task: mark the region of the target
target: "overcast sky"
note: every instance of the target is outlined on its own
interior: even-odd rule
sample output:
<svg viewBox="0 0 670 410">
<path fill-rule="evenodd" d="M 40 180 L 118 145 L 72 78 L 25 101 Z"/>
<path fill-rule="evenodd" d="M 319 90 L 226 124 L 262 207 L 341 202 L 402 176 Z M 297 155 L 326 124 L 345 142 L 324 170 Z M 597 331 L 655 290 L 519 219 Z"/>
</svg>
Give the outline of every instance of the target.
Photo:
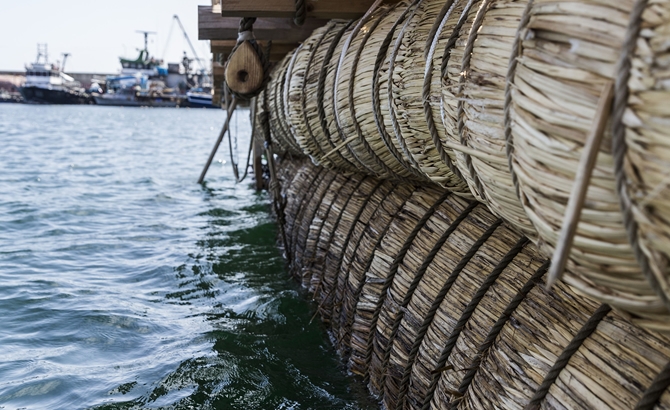
<svg viewBox="0 0 670 410">
<path fill-rule="evenodd" d="M 179 16 L 200 58 L 210 58 L 207 41 L 197 41 L 197 6 L 211 4 L 210 0 L 117 0 L 111 1 L 89 0 L 0 0 L 0 70 L 24 70 L 26 64 L 34 61 L 38 43 L 47 43 L 50 61 L 60 60 L 63 52 L 70 52 L 66 65 L 66 71 L 77 72 L 115 73 L 120 70 L 119 55 L 135 59 L 143 46 L 143 36 L 135 30 L 154 31 L 158 33 L 149 37 L 149 50 L 151 55 L 164 59 L 168 62 L 180 61 L 184 50 L 192 57 L 186 41 L 175 22 L 166 50 L 166 45 L 174 13 Z"/>
</svg>

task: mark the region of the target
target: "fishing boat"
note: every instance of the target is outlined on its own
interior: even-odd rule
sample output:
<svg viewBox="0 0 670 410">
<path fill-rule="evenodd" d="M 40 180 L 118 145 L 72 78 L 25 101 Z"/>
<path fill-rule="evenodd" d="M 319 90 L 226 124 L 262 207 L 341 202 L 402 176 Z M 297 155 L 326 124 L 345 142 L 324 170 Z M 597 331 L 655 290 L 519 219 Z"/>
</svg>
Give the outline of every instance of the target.
<svg viewBox="0 0 670 410">
<path fill-rule="evenodd" d="M 176 107 L 182 105 L 186 100 L 185 96 L 176 93 L 174 89 L 167 87 L 164 80 L 170 74 L 168 68 L 163 66 L 163 61 L 150 55 L 148 49 L 148 35 L 153 33 L 146 31 L 140 31 L 144 36 L 144 48 L 140 50 L 137 58 L 131 59 L 120 57 L 121 71 L 119 75 L 106 77 L 107 89 L 105 93 L 95 93 L 93 97 L 97 105 L 118 106 L 151 107 Z"/>
<path fill-rule="evenodd" d="M 132 75 L 108 76 L 106 81 L 107 85 L 107 92 L 100 94 L 96 93 L 92 95 L 97 105 L 116 106 L 153 107 L 176 107 L 181 105 L 185 102 L 185 98 L 175 93 L 173 90 L 166 87 L 163 81 L 155 79 L 151 80 L 145 75 L 138 72 Z"/>
<path fill-rule="evenodd" d="M 186 93 L 187 101 L 186 107 L 197 108 L 219 108 L 212 103 L 213 99 L 213 96 L 211 87 L 197 87 L 193 88 Z"/>
<path fill-rule="evenodd" d="M 20 88 L 20 92 L 25 102 L 31 103 L 62 104 L 88 104 L 92 103 L 91 96 L 82 88 L 81 84 L 72 77 L 63 72 L 68 53 L 63 53 L 63 61 L 61 66 L 49 63 L 48 58 L 47 44 L 38 44 L 38 48 L 36 61 L 26 67 L 26 79 L 24 85 Z"/>
</svg>

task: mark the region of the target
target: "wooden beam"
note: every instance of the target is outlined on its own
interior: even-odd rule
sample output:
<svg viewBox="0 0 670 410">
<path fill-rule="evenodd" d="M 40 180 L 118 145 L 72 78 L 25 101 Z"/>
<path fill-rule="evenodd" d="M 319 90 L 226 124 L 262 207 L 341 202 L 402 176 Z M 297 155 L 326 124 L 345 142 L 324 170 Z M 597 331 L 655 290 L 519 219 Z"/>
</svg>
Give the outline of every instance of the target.
<svg viewBox="0 0 670 410">
<path fill-rule="evenodd" d="M 276 18 L 259 18 L 254 25 L 254 34 L 257 40 L 269 40 L 286 43 L 297 43 L 303 41 L 310 36 L 315 29 L 326 24 L 328 20 L 308 19 L 303 26 L 299 27 L 294 24 L 291 18 L 278 19 Z M 224 17 L 211 12 L 212 6 L 198 6 L 198 40 L 232 40 L 237 39 L 240 19 L 236 17 Z"/>
<path fill-rule="evenodd" d="M 212 40 L 210 44 L 211 52 L 215 54 L 215 53 L 226 54 L 230 53 L 236 44 L 236 40 Z M 288 53 L 299 46 L 299 43 L 284 43 L 272 41 L 271 54 L 280 54 L 284 55 Z M 265 49 L 267 42 L 265 41 L 259 41 L 260 46 Z"/>
<path fill-rule="evenodd" d="M 258 17 L 281 18 L 293 18 L 296 12 L 295 7 L 295 0 L 222 0 L 217 9 L 220 7 L 222 16 L 227 17 Z M 354 19 L 362 17 L 375 0 L 306 0 L 307 6 L 307 17 L 322 19 Z"/>
<path fill-rule="evenodd" d="M 271 62 L 276 62 L 281 60 L 287 54 L 299 46 L 299 43 L 279 43 L 273 42 L 272 45 L 269 58 Z M 212 54 L 222 54 L 224 59 L 227 59 L 232 51 L 236 43 L 236 40 L 213 40 L 210 45 Z M 260 45 L 264 50 L 266 46 L 266 42 L 260 41 Z"/>
<path fill-rule="evenodd" d="M 223 78 L 225 73 L 224 66 L 218 62 L 214 62 L 213 64 L 212 62 L 212 75 L 215 77 L 219 77 Z"/>
</svg>

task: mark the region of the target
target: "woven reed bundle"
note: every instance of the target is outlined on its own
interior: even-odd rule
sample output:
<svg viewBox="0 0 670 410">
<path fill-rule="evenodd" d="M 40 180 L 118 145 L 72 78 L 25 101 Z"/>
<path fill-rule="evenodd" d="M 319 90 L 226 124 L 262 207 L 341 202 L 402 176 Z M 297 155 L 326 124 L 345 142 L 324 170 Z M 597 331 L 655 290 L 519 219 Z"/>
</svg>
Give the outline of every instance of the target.
<svg viewBox="0 0 670 410">
<path fill-rule="evenodd" d="M 266 98 L 266 93 L 269 93 L 269 88 L 264 88 L 260 93 L 254 101 L 255 105 L 255 112 L 257 116 L 256 121 L 252 121 L 255 126 L 254 131 L 254 135 L 258 136 L 262 139 L 263 134 L 261 122 L 258 118 L 261 118 L 263 114 L 267 112 L 267 117 L 271 119 L 271 109 L 266 110 L 264 102 Z M 277 138 L 273 134 L 271 129 L 271 136 L 273 143 L 274 152 L 278 154 L 282 154 L 287 152 L 287 147 L 284 146 L 282 141 Z"/>
<path fill-rule="evenodd" d="M 467 184 L 471 192 L 478 201 L 485 202 L 478 190 L 474 189 L 475 185 L 469 172 L 463 172 L 466 168 L 463 152 L 452 148 L 461 146 L 458 136 L 458 125 L 455 120 L 459 102 L 458 87 L 453 85 L 458 84 L 461 73 L 455 67 L 460 68 L 460 62 L 462 58 L 462 49 L 460 56 L 456 47 L 457 40 L 466 37 L 472 22 L 468 17 L 471 10 L 477 8 L 477 3 L 482 0 L 454 0 L 451 7 L 442 19 L 442 30 L 435 34 L 440 44 L 444 44 L 443 49 L 435 51 L 432 62 L 434 71 L 440 70 L 431 74 L 431 95 L 439 94 L 441 121 L 443 133 L 439 133 L 440 141 L 444 147 L 450 146 L 450 153 L 461 177 Z M 440 88 L 433 84 L 435 78 L 440 79 Z"/>
<path fill-rule="evenodd" d="M 341 297 L 342 305 L 338 323 L 334 318 L 331 322 L 340 353 L 345 360 L 349 360 L 352 329 L 355 316 L 356 306 L 365 283 L 365 275 L 373 259 L 375 249 L 390 227 L 391 222 L 414 191 L 414 187 L 404 184 L 393 188 L 380 205 L 368 218 L 367 213 L 363 213 L 359 219 L 354 234 L 348 244 L 343 257 L 343 261 L 338 280 L 344 283 L 344 289 Z"/>
<path fill-rule="evenodd" d="M 488 225 L 496 222 L 481 204 L 462 213 L 462 217 L 451 227 L 452 232 L 441 232 L 444 242 L 431 250 L 432 258 L 424 258 L 416 274 L 422 276 L 415 290 L 404 295 L 406 305 L 401 316 L 396 317 L 394 324 L 398 329 L 392 341 L 392 347 L 387 347 L 388 363 L 385 390 L 385 402 L 396 402 L 404 399 L 408 389 L 412 366 L 416 358 L 418 350 L 435 313 L 440 301 L 448 297 L 448 292 L 456 276 L 452 274 L 471 247 L 487 231 Z"/>
<path fill-rule="evenodd" d="M 292 272 L 293 276 L 301 279 L 303 286 L 308 286 L 311 276 L 311 272 L 306 268 L 311 265 L 312 261 L 305 255 L 306 243 L 314 216 L 316 211 L 328 190 L 328 186 L 333 182 L 337 175 L 335 171 L 327 170 L 319 175 L 312 186 L 311 190 L 304 198 L 291 235 L 292 249 L 292 256 L 290 260 L 295 268 Z"/>
<path fill-rule="evenodd" d="M 267 95 L 269 119 L 271 133 L 274 141 L 278 142 L 280 146 L 293 155 L 300 156 L 304 155 L 292 135 L 285 120 L 283 97 L 283 91 L 286 72 L 285 68 L 291 63 L 295 50 L 285 56 L 282 60 L 272 72 L 270 81 L 266 89 Z"/>
<path fill-rule="evenodd" d="M 296 127 L 304 128 L 303 137 L 310 139 L 310 149 L 309 154 L 314 162 L 329 168 L 345 170 L 355 169 L 338 151 L 325 158 L 323 158 L 335 148 L 327 137 L 323 129 L 322 118 L 323 113 L 318 107 L 323 103 L 325 88 L 325 80 L 322 75 L 332 59 L 333 45 L 344 34 L 344 30 L 349 26 L 349 22 L 333 21 L 333 27 L 327 32 L 316 46 L 305 68 L 306 72 L 303 87 L 304 102 L 301 108 L 304 114 L 301 124 L 295 124 Z M 299 67 L 306 63 L 301 59 Z M 289 107 L 293 104 L 294 100 L 289 100 Z"/>
<path fill-rule="evenodd" d="M 668 132 L 670 124 L 670 78 L 668 74 L 670 67 L 670 1 L 650 1 L 641 17 L 642 29 L 637 39 L 637 47 L 629 53 L 632 59 L 628 89 L 627 107 L 622 124 L 614 124 L 625 129 L 620 138 L 625 137 L 625 146 L 618 140 L 614 140 L 614 151 L 619 146 L 623 160 L 618 171 L 625 174 L 625 202 L 630 202 L 631 212 L 637 227 L 628 224 L 629 234 L 638 238 L 639 246 L 648 261 L 652 273 L 658 283 L 657 288 L 670 298 L 668 262 L 670 253 L 670 195 L 668 190 L 670 157 L 669 153 Z M 627 83 L 622 82 L 624 90 Z"/>
<path fill-rule="evenodd" d="M 432 181 L 456 193 L 470 194 L 467 186 L 451 163 L 450 150 L 439 147 L 445 151 L 442 155 L 434 143 L 425 117 L 423 88 L 426 68 L 426 52 L 436 34 L 434 26 L 438 18 L 448 11 L 450 3 L 442 0 L 423 0 L 418 2 L 415 10 L 411 13 L 390 50 L 389 56 L 393 70 L 388 72 L 390 82 L 380 92 L 389 94 L 391 127 L 386 130 L 398 139 L 405 155 L 412 158 L 415 165 Z"/>
<path fill-rule="evenodd" d="M 450 108 L 445 111 L 445 123 L 450 129 L 450 142 L 455 145 L 465 146 L 468 152 L 461 152 L 456 148 L 459 170 L 466 176 L 473 192 L 486 203 L 491 211 L 519 229 L 530 238 L 534 238 L 536 233 L 517 196 L 509 169 L 506 153 L 506 141 L 503 127 L 506 79 L 512 48 L 521 17 L 528 1 L 510 0 L 492 0 L 484 2 L 474 2 L 461 29 L 449 58 L 447 67 L 449 76 L 444 83 L 443 105 Z M 473 166 L 469 168 L 466 162 L 468 155 Z"/>
<path fill-rule="evenodd" d="M 392 286 L 400 285 L 397 313 L 389 327 L 392 329 L 384 353 L 384 360 L 382 366 L 385 370 L 384 401 L 388 408 L 398 408 L 406 401 L 411 372 L 411 365 L 416 359 L 419 347 L 427 329 L 436 299 L 440 299 L 444 294 L 443 288 L 445 280 L 450 276 L 445 274 L 444 265 L 456 264 L 476 238 L 475 233 L 479 231 L 481 221 L 472 218 L 471 213 L 477 214 L 481 205 L 475 203 L 455 213 L 455 218 L 447 230 L 441 231 L 441 235 L 434 235 L 437 239 L 425 257 L 416 261 L 416 271 L 399 276 Z M 404 286 L 403 280 L 409 283 Z"/>
<path fill-rule="evenodd" d="M 303 226 L 307 224 L 302 250 L 303 265 L 302 278 L 303 284 L 306 284 L 310 292 L 314 293 L 319 290 L 320 277 L 325 260 L 325 256 L 317 247 L 323 231 L 324 222 L 328 216 L 333 205 L 341 190 L 346 190 L 351 177 L 337 172 L 334 179 L 330 182 L 325 190 L 319 203 L 309 202 L 307 209 L 307 215 L 312 215 L 311 219 L 303 219 Z M 319 189 L 323 188 L 320 184 Z"/>
<path fill-rule="evenodd" d="M 345 143 L 348 137 L 339 131 L 337 127 L 334 103 L 334 94 L 335 80 L 342 50 L 345 44 L 355 28 L 357 22 L 351 22 L 342 35 L 334 45 L 332 55 L 329 61 L 325 62 L 327 70 L 323 71 L 324 87 L 323 99 L 319 103 L 324 116 L 322 121 L 324 137 L 329 138 L 331 149 L 336 151 L 348 162 L 348 166 L 351 170 L 370 174 L 372 172 L 357 155 L 350 146 Z"/>
<path fill-rule="evenodd" d="M 409 235 L 435 201 L 435 196 L 439 197 L 439 192 L 431 188 L 418 188 L 405 203 L 394 219 L 390 223 L 387 230 L 380 243 L 377 244 L 372 261 L 365 273 L 365 280 L 360 291 L 353 317 L 350 342 L 351 354 L 348 362 L 352 372 L 359 374 L 366 375 L 372 355 L 372 337 L 371 330 L 379 312 L 377 307 L 388 273 L 388 269 L 393 261 L 393 257 L 402 247 L 405 241 L 405 237 Z"/>
<path fill-rule="evenodd" d="M 350 226 L 345 235 L 338 232 L 336 238 L 338 246 L 345 246 L 336 254 L 328 254 L 326 265 L 326 269 L 334 270 L 336 282 L 333 287 L 334 294 L 332 298 L 329 315 L 331 319 L 331 332 L 338 348 L 343 347 L 342 341 L 345 337 L 345 321 L 343 317 L 350 309 L 352 305 L 347 305 L 347 298 L 354 299 L 348 292 L 350 269 L 354 256 L 358 254 L 361 241 L 373 222 L 377 225 L 377 221 L 384 213 L 383 204 L 392 201 L 395 190 L 393 184 L 388 181 L 379 181 L 371 191 L 370 195 L 364 199 L 364 204 L 354 216 L 345 209 L 353 222 Z M 390 216 L 387 212 L 386 222 L 390 221 Z M 345 357 L 345 350 L 341 350 L 341 355 Z"/>
<path fill-rule="evenodd" d="M 287 236 L 287 242 L 284 246 L 287 256 L 292 257 L 294 250 L 293 234 L 296 228 L 296 220 L 300 212 L 306 193 L 309 192 L 315 180 L 324 170 L 320 168 L 302 166 L 295 174 L 293 178 L 289 180 L 287 172 L 286 177 L 282 176 L 280 182 L 282 189 L 282 195 L 286 201 L 284 210 Z M 298 161 L 289 161 L 293 163 L 298 163 Z M 281 169 L 285 169 L 282 165 Z"/>
<path fill-rule="evenodd" d="M 385 290 L 381 294 L 378 302 L 379 318 L 373 323 L 372 334 L 372 355 L 369 368 L 370 382 L 373 391 L 382 391 L 384 383 L 387 361 L 386 354 L 389 340 L 393 338 L 395 333 L 394 326 L 395 319 L 402 313 L 402 304 L 404 297 L 412 286 L 413 279 L 421 263 L 440 236 L 434 233 L 447 231 L 453 221 L 468 206 L 467 201 L 452 195 L 437 200 L 433 206 L 434 212 L 425 214 L 428 218 L 423 218 L 415 228 L 416 235 L 411 235 L 405 239 L 400 252 L 394 256 L 384 286 Z"/>
<path fill-rule="evenodd" d="M 403 159 L 388 135 L 380 133 L 376 124 L 372 93 L 372 80 L 374 76 L 376 59 L 386 37 L 393 34 L 394 24 L 405 11 L 410 2 L 401 0 L 389 10 L 385 8 L 374 14 L 353 39 L 341 65 L 339 81 L 337 88 L 337 120 L 343 135 L 351 138 L 358 136 L 349 145 L 359 158 L 369 158 L 365 160 L 373 169 L 377 169 L 376 174 L 391 179 L 425 180 L 423 176 Z"/>
<path fill-rule="evenodd" d="M 374 57 L 378 51 L 380 44 L 397 17 L 407 5 L 401 3 L 394 6 L 382 6 L 353 24 L 353 30 L 344 40 L 346 46 L 338 56 L 339 60 L 334 72 L 333 112 L 335 121 L 331 125 L 331 135 L 337 132 L 340 138 L 347 141 L 346 147 L 340 149 L 349 150 L 364 166 L 368 174 L 387 179 L 401 179 L 414 176 L 401 163 L 396 160 L 386 146 L 382 137 L 378 132 L 373 118 L 371 90 L 371 79 L 374 66 Z M 361 90 L 356 93 L 356 84 L 367 85 L 361 96 Z M 374 47 L 368 51 L 372 55 L 364 55 L 365 49 L 368 45 Z M 362 118 L 356 118 L 356 110 L 362 114 Z M 371 59 L 366 67 L 364 58 Z M 360 125 L 359 120 L 367 123 Z"/>
<path fill-rule="evenodd" d="M 278 78 L 284 77 L 284 72 L 281 68 L 288 64 L 290 58 L 287 54 L 270 73 L 270 79 L 266 87 L 257 100 L 259 104 L 264 105 L 268 115 L 270 131 L 272 139 L 280 146 L 287 151 L 292 148 L 290 143 L 286 138 L 284 130 L 281 123 L 281 116 L 278 115 L 277 93 L 277 89 L 280 80 Z"/>
<path fill-rule="evenodd" d="M 376 393 L 382 393 L 384 408 L 652 408 L 659 397 L 648 394 L 653 380 L 670 359 L 670 339 L 638 327 L 605 305 L 576 293 L 576 289 L 563 282 L 546 292 L 542 277 L 548 268 L 537 248 L 494 216 L 482 205 L 468 205 L 457 197 L 437 190 L 400 185 L 395 188 L 387 182 L 374 183 L 374 178 L 349 176 L 335 188 L 342 193 L 322 196 L 288 194 L 294 189 L 286 187 L 287 209 L 308 210 L 292 220 L 312 227 L 322 218 L 319 239 L 303 244 L 303 253 L 319 254 L 319 247 L 329 243 L 338 249 L 325 257 L 310 260 L 310 270 L 330 276 L 329 269 L 344 277 L 333 280 L 319 279 L 321 300 L 324 295 L 337 294 L 343 280 L 355 285 L 339 297 L 343 302 L 339 321 L 334 313 L 330 322 L 336 343 L 350 344 L 352 371 L 370 376 L 369 387 L 374 391 L 373 380 L 379 378 L 375 356 L 380 356 L 384 385 Z M 289 183 L 310 186 L 313 192 L 333 189 L 328 178 L 318 178 L 331 172 L 286 171 L 296 173 Z M 656 408 L 670 408 L 670 396 L 665 383 L 658 383 L 660 400 Z M 351 327 L 351 338 L 341 337 L 343 328 Z M 400 261 L 394 275 L 394 260 Z M 341 319 L 352 314 L 353 321 Z M 378 223 L 378 216 L 389 223 Z M 319 209 L 309 217 L 310 209 Z"/>
<path fill-rule="evenodd" d="M 379 206 L 381 202 L 392 190 L 390 185 L 374 178 L 367 178 L 354 188 L 353 194 L 348 203 L 342 205 L 340 220 L 331 232 L 332 237 L 326 251 L 325 269 L 322 275 L 321 295 L 315 295 L 321 307 L 320 312 L 323 321 L 332 322 L 331 331 L 334 335 L 339 331 L 340 312 L 344 290 L 346 283 L 346 276 L 340 272 L 344 259 L 344 254 L 350 242 L 358 242 L 351 236 L 355 234 L 354 229 L 362 213 L 367 210 L 369 216 Z"/>
<path fill-rule="evenodd" d="M 536 228 L 545 254 L 550 255 L 556 245 L 580 159 L 584 154 L 584 142 L 594 122 L 596 110 L 604 84 L 614 79 L 617 62 L 633 1 L 606 3 L 596 0 L 585 0 L 581 2 L 536 0 L 529 11 L 529 20 L 514 78 L 512 135 L 514 148 L 512 162 L 525 209 Z M 610 131 L 607 127 L 598 154 L 568 262 L 569 275 L 564 279 L 584 292 L 614 306 L 644 318 L 647 326 L 668 328 L 668 311 L 641 271 L 627 238 L 615 186 Z"/>
<path fill-rule="evenodd" d="M 337 22 L 332 21 L 325 25 L 315 30 L 311 36 L 303 42 L 295 52 L 292 65 L 287 65 L 284 92 L 284 107 L 286 111 L 285 120 L 293 138 L 304 154 L 311 156 L 318 156 L 319 151 L 306 118 L 305 105 L 307 96 L 304 91 L 306 78 L 314 68 L 311 64 L 316 49 L 322 42 L 328 33 L 337 27 Z"/>
<path fill-rule="evenodd" d="M 592 300 L 580 297 L 570 285 L 559 284 L 549 294 L 537 285 L 517 308 L 489 350 L 484 353 L 484 358 L 459 407 L 466 409 L 487 409 L 500 406 L 510 409 L 524 409 L 533 395 L 545 378 L 555 360 L 578 330 L 587 320 L 598 305 Z M 611 311 L 599 324 L 591 336 L 587 338 L 563 369 L 541 403 L 541 408 L 600 408 L 629 409 L 634 407 L 653 378 L 668 361 L 668 340 L 658 334 L 646 331 L 631 324 Z M 656 408 L 668 408 L 670 397 L 666 392 Z M 565 319 L 557 323 L 556 317 Z"/>
<path fill-rule="evenodd" d="M 512 249 L 519 239 L 519 235 L 506 227 L 501 226 L 483 243 L 475 255 L 468 259 L 436 311 L 435 315 L 426 331 L 412 366 L 410 377 L 407 382 L 408 386 L 407 401 L 411 408 L 422 408 L 426 397 L 430 398 L 433 394 L 435 387 L 436 376 L 431 372 L 449 365 L 448 361 L 440 363 L 444 356 L 445 343 L 454 335 L 458 335 L 461 330 L 459 321 L 470 301 L 494 269 L 510 249 Z M 437 295 L 441 289 L 441 286 L 431 290 Z M 496 223 L 494 219 L 487 221 L 492 225 Z"/>
<path fill-rule="evenodd" d="M 433 406 L 450 407 L 445 404 L 459 400 L 458 391 L 466 374 L 464 370 L 476 366 L 473 362 L 474 357 L 473 352 L 477 352 L 479 348 L 484 342 L 489 332 L 518 291 L 543 264 L 542 260 L 538 258 L 537 249 L 531 246 L 526 246 L 505 266 L 498 277 L 479 302 L 468 321 L 468 326 L 463 328 L 454 345 L 445 366 L 451 368 L 440 373 L 433 398 Z M 464 292 L 474 294 L 478 289 L 472 284 L 456 281 L 452 290 L 458 293 L 462 292 L 458 287 L 465 286 L 471 288 Z M 503 404 L 499 401 L 498 406 Z M 494 236 L 500 234 L 496 232 Z"/>
<path fill-rule="evenodd" d="M 315 244 L 315 260 L 323 267 L 312 275 L 313 298 L 319 305 L 318 309 L 323 321 L 329 322 L 332 309 L 332 301 L 339 271 L 328 263 L 332 261 L 335 265 L 342 257 L 341 251 L 344 247 L 343 239 L 347 237 L 348 231 L 353 223 L 353 218 L 365 203 L 365 199 L 369 197 L 377 184 L 378 180 L 362 178 L 360 174 L 356 174 L 345 183 L 339 190 L 324 218 L 319 237 Z"/>
<path fill-rule="evenodd" d="M 371 94 L 373 118 L 377 127 L 377 131 L 383 139 L 386 146 L 398 162 L 415 175 L 424 180 L 430 181 L 420 169 L 412 156 L 407 154 L 403 148 L 402 140 L 396 137 L 391 116 L 388 93 L 390 58 L 393 51 L 393 46 L 397 40 L 399 35 L 407 20 L 416 10 L 419 0 L 410 0 L 397 6 L 394 12 L 389 14 L 390 19 L 384 22 L 380 34 L 386 31 L 385 35 L 376 40 L 381 42 L 372 41 L 371 46 L 378 44 L 377 48 L 370 50 L 373 63 L 371 77 L 366 76 L 355 80 L 358 84 L 363 81 L 372 82 L 372 90 Z"/>
</svg>

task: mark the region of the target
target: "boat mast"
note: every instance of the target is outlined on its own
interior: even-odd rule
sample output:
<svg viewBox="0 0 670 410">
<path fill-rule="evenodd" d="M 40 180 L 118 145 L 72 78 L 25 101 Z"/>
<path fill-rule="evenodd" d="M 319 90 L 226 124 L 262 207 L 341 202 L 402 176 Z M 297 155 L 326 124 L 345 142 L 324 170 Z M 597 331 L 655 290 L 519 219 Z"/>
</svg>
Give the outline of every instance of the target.
<svg viewBox="0 0 670 410">
<path fill-rule="evenodd" d="M 156 34 L 156 32 L 148 31 L 136 30 L 136 32 L 141 33 L 144 35 L 144 50 L 146 54 L 147 58 L 149 54 L 148 51 L 148 35 L 151 34 Z"/>
<path fill-rule="evenodd" d="M 62 64 L 60 68 L 61 73 L 62 72 L 65 72 L 65 66 L 67 58 L 72 54 L 68 53 L 62 53 L 63 61 L 62 59 Z"/>
</svg>

